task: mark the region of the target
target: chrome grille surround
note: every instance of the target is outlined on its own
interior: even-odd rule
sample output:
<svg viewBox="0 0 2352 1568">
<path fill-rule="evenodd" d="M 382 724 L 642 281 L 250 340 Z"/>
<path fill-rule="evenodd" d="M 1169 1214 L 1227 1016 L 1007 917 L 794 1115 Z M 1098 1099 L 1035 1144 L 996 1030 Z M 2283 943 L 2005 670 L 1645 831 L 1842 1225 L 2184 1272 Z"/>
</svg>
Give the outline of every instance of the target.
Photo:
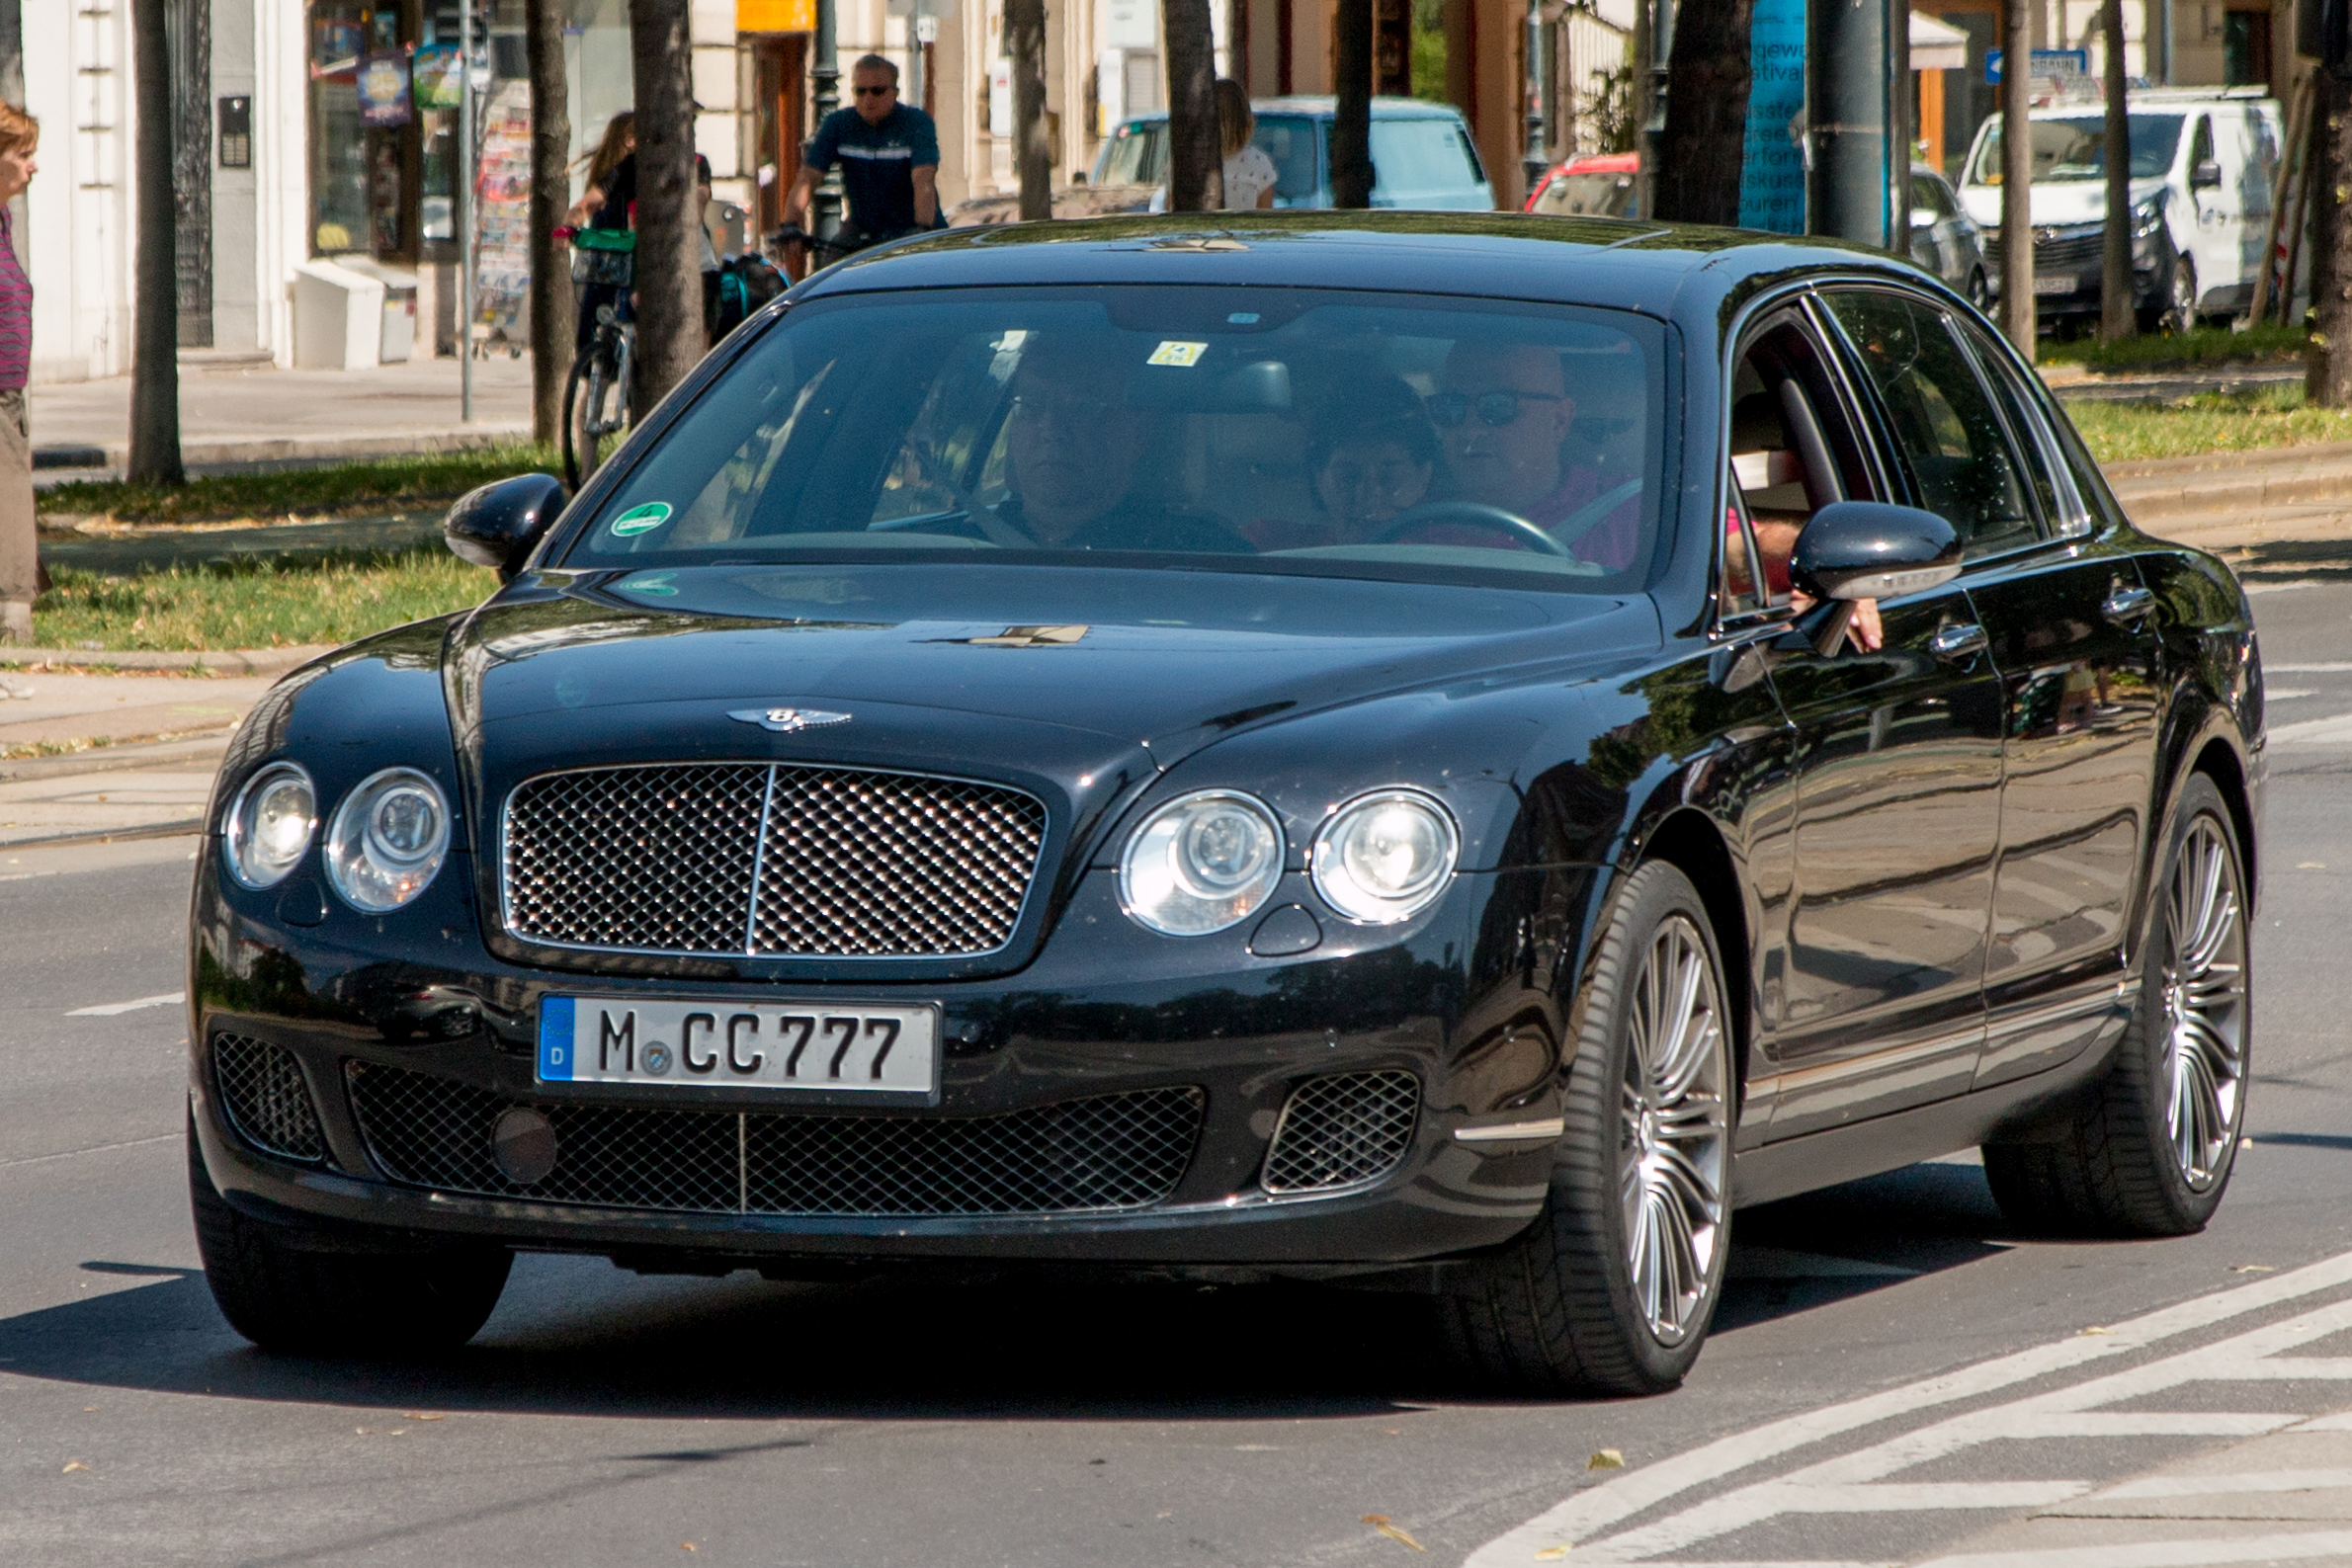
<svg viewBox="0 0 2352 1568">
<path fill-rule="evenodd" d="M 1371 1185 L 1388 1174 L 1401 1162 L 1410 1147 L 1421 1097 L 1419 1080 L 1408 1071 L 1321 1075 L 1302 1082 L 1287 1099 L 1269 1148 L 1260 1186 L 1271 1195 L 1323 1194 Z"/>
<path fill-rule="evenodd" d="M 1166 1199 L 1189 1164 L 1204 1116 L 1205 1095 L 1196 1087 L 1168 1087 L 1094 1096 L 1002 1114 L 966 1116 L 674 1110 L 574 1102 L 533 1103 L 556 1128 L 556 1161 L 546 1178 L 525 1186 L 505 1178 L 493 1159 L 493 1127 L 515 1101 L 476 1086 L 402 1069 L 350 1060 L 345 1071 L 362 1136 L 376 1165 L 393 1182 L 445 1192 L 599 1206 L 714 1213 L 904 1217 L 1050 1214 L 1134 1209 Z"/>
<path fill-rule="evenodd" d="M 219 1101 L 231 1129 L 250 1145 L 282 1158 L 306 1163 L 322 1163 L 327 1152 L 320 1120 L 302 1070 L 294 1056 L 281 1047 L 243 1034 L 221 1033 L 211 1037 L 211 1060 Z"/>
<path fill-rule="evenodd" d="M 633 765 L 541 774 L 514 786 L 502 812 L 499 875 L 503 924 L 514 938 L 554 948 L 662 955 L 862 959 L 967 957 L 999 951 L 1011 942 L 1039 868 L 1048 824 L 1045 804 L 1024 790 L 954 777 L 826 765 L 738 762 Z"/>
</svg>

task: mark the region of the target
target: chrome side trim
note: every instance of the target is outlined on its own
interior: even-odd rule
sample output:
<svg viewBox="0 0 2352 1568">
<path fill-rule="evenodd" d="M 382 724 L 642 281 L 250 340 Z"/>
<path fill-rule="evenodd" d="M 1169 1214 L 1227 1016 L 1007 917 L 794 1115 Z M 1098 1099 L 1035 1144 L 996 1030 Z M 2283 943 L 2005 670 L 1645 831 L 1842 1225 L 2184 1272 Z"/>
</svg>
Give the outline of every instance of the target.
<svg viewBox="0 0 2352 1568">
<path fill-rule="evenodd" d="M 1477 1144 L 1556 1139 L 1564 1135 L 1564 1115 L 1550 1118 L 1463 1127 L 1455 1129 L 1454 1136 L 1459 1143 Z"/>
</svg>

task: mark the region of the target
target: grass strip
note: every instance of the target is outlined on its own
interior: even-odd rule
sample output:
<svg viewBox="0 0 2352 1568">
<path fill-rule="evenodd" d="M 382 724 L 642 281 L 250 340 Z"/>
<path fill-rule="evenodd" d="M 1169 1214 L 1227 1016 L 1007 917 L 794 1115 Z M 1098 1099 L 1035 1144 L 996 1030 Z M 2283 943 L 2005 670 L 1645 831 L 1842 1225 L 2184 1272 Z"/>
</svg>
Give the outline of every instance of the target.
<svg viewBox="0 0 2352 1568">
<path fill-rule="evenodd" d="M 496 589 L 496 573 L 464 563 L 435 545 L 409 551 L 234 560 L 117 578 L 69 568 L 56 571 L 54 587 L 35 603 L 36 644 L 49 648 L 177 651 L 344 643 L 398 624 L 470 607 Z"/>
<path fill-rule="evenodd" d="M 2203 367 L 2236 363 L 2293 362 L 2305 354 L 2308 336 L 2304 327 L 2269 324 L 2238 332 L 2224 328 L 2199 328 L 2184 334 L 2165 336 L 2138 336 L 2109 342 L 2088 336 L 2067 341 L 2046 340 L 2037 346 L 2037 360 L 2043 364 L 2075 364 L 2093 371 L 2116 372 Z"/>
<path fill-rule="evenodd" d="M 170 524 L 242 518 L 321 517 L 452 498 L 482 484 L 528 471 L 559 472 L 559 454 L 551 448 L 521 443 L 460 451 L 380 457 L 269 473 L 243 473 L 193 478 L 179 488 L 111 480 L 63 483 L 39 493 L 39 510 L 51 515 L 104 516 L 123 522 Z"/>
<path fill-rule="evenodd" d="M 2077 400 L 2064 406 L 2093 454 L 2102 462 L 2307 445 L 2352 439 L 2352 408 L 2306 407 L 2303 387 L 2286 385 L 2239 394 L 2205 393 L 2160 404 Z"/>
</svg>

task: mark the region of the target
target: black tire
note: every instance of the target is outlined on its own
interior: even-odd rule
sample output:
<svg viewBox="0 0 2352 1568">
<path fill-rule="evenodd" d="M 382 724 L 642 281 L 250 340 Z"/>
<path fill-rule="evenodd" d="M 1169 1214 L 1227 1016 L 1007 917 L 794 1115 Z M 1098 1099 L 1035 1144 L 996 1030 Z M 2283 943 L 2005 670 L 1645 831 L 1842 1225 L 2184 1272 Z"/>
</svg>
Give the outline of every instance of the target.
<svg viewBox="0 0 2352 1568">
<path fill-rule="evenodd" d="M 1544 1211 L 1521 1238 L 1481 1262 L 1441 1305 L 1449 1344 L 1479 1373 L 1517 1394 L 1651 1394 L 1678 1386 L 1697 1359 L 1719 1297 L 1729 1239 L 1729 1153 L 1735 1089 L 1721 956 L 1703 903 L 1689 879 L 1672 865 L 1651 862 L 1630 876 L 1607 918 L 1590 979 L 1572 1014 L 1577 1032 L 1562 1096 L 1564 1123 Z M 1701 1224 L 1691 1224 L 1694 1292 L 1676 1292 L 1676 1321 L 1662 1332 L 1638 1279 L 1630 1238 L 1661 1233 L 1633 1219 L 1622 1182 L 1630 1159 L 1651 1161 L 1669 1140 L 1689 1154 L 1701 1137 L 1700 1116 L 1711 1144 L 1703 1160 L 1713 1183 L 1712 1205 Z M 1704 1067 L 1671 1112 L 1662 1093 L 1654 1116 L 1629 1077 L 1638 1058 L 1634 1034 L 1665 995 L 1645 979 L 1671 951 L 1703 966 L 1711 1017 L 1678 1033 Z M 1697 1188 L 1655 1193 L 1645 1180 L 1633 1199 L 1646 1217 L 1661 1214 L 1646 1199 L 1692 1207 Z"/>
<path fill-rule="evenodd" d="M 472 1338 L 493 1311 L 511 1268 L 512 1254 L 495 1246 L 385 1253 L 319 1250 L 321 1239 L 303 1247 L 304 1233 L 243 1215 L 221 1197 L 206 1169 L 191 1116 L 188 1132 L 189 1186 L 199 1248 L 212 1295 L 233 1330 L 267 1352 L 378 1360 L 413 1359 L 455 1349 Z"/>
<path fill-rule="evenodd" d="M 562 408 L 562 451 L 567 485 L 575 494 L 586 476 L 593 473 L 599 461 L 597 437 L 586 428 L 593 401 L 589 389 L 589 374 L 596 358 L 593 350 L 587 355 L 576 357 L 567 379 Z"/>
<path fill-rule="evenodd" d="M 1980 268 L 1972 273 L 1968 281 L 1965 295 L 1971 304 L 1980 312 L 1986 312 L 1990 310 L 1991 298 L 1985 273 Z"/>
<path fill-rule="evenodd" d="M 2199 773 L 2188 780 L 2168 829 L 2151 891 L 2137 1006 L 2109 1070 L 2079 1101 L 1982 1150 L 1986 1178 L 2006 1217 L 2036 1233 L 2086 1236 L 2175 1236 L 2202 1230 L 2220 1205 L 2242 1134 L 2252 1033 L 2249 932 L 2244 897 L 2243 854 L 2227 807 L 2211 780 Z M 2184 857 L 2203 857 L 2218 850 L 2234 914 L 2218 962 L 2202 967 L 2178 949 L 2176 891 L 2183 884 Z M 2194 1117 L 2176 1122 L 2176 1106 L 2199 1108 Z"/>
</svg>

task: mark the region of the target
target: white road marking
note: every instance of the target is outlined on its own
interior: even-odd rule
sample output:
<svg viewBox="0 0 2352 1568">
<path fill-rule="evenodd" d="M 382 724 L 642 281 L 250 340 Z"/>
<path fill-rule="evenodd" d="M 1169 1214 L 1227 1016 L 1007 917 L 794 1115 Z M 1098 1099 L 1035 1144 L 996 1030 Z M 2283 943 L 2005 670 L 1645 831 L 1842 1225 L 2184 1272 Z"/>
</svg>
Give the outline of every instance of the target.
<svg viewBox="0 0 2352 1568">
<path fill-rule="evenodd" d="M 22 1157 L 0 1161 L 0 1169 L 49 1162 L 95 1153 L 131 1148 L 169 1141 L 176 1142 L 184 1139 L 185 1133 L 178 1131 L 146 1137 L 61 1151 L 43 1155 Z"/>
<path fill-rule="evenodd" d="M 2335 1529 L 2249 1537 L 2139 1542 L 2120 1545 L 1961 1554 L 1931 1559 L 1920 1568 L 2196 1568 L 2200 1565 L 2338 1558 L 2352 1552 L 2352 1530 Z"/>
<path fill-rule="evenodd" d="M 2274 744 L 2352 744 L 2352 713 L 2271 727 L 2267 732 L 2268 740 Z"/>
<path fill-rule="evenodd" d="M 2205 1475 L 2167 1473 L 2127 1482 L 2096 1493 L 2096 1500 L 2289 1492 L 2352 1487 L 2352 1468 L 2316 1468 L 2224 1473 Z"/>
<path fill-rule="evenodd" d="M 2104 1437 L 2144 1430 L 2150 1435 L 2174 1435 L 2180 1422 L 2214 1420 L 2203 1413 L 2113 1413 L 2086 1409 L 2202 1378 L 2221 1378 L 2270 1353 L 2256 1347 L 2278 1337 L 2281 1327 L 2047 1395 L 1977 1412 L 1898 1437 L 1855 1455 L 1722 1495 L 1633 1532 L 1600 1541 L 1608 1527 L 1716 1480 L 1842 1434 L 2063 1372 L 2352 1281 L 2352 1253 L 2343 1253 L 2297 1270 L 2181 1302 L 2113 1326 L 2105 1336 L 2073 1336 L 1874 1394 L 1765 1424 L 1585 1489 L 1476 1550 L 1465 1568 L 1524 1568 L 1539 1550 L 1573 1541 L 1576 1562 L 1626 1562 L 1670 1551 L 1779 1512 L 1761 1493 L 1793 1484 L 1869 1482 L 1951 1450 L 2014 1434 L 2004 1428 L 2029 1409 L 2029 1435 L 2063 1436 L 2053 1417 L 2097 1416 Z M 2208 1370 L 2175 1371 L 2168 1379 L 2121 1393 L 2119 1378 L 2143 1383 L 2150 1371 L 2192 1360 Z M 2314 1318 L 2352 1318 L 2352 1305 L 2341 1305 L 2282 1326 L 2306 1335 Z M 2240 1431 L 2267 1431 L 2268 1415 L 2230 1413 L 2248 1425 Z M 1741 1524 L 1715 1525 L 1736 1502 Z M 2296 1416 L 2275 1417 L 2277 1426 L 2293 1425 Z"/>
<path fill-rule="evenodd" d="M 186 1001 L 185 992 L 174 992 L 122 1002 L 91 1006 L 70 1011 L 65 1017 L 110 1017 L 152 1008 L 182 1004 Z"/>
<path fill-rule="evenodd" d="M 2307 674 L 2341 674 L 2352 673 L 2352 662 L 2321 662 L 2317 663 L 2296 663 L 2264 664 L 2265 675 L 2276 673 Z"/>
<path fill-rule="evenodd" d="M 2241 591 L 2249 595 L 2254 595 L 2341 585 L 2323 580 L 2304 579 L 2280 582 L 2240 582 Z"/>
</svg>

